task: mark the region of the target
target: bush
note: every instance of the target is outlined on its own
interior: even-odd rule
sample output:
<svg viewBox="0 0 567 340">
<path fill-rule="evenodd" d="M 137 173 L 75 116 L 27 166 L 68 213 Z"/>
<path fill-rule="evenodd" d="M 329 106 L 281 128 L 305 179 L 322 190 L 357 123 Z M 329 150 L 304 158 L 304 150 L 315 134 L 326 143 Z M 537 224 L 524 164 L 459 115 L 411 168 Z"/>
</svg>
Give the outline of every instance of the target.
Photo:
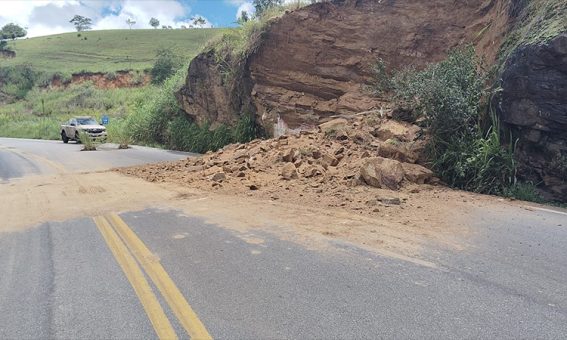
<svg viewBox="0 0 567 340">
<path fill-rule="evenodd" d="M 0 85 L 4 84 L 1 89 L 4 93 L 15 96 L 18 100 L 24 98 L 29 91 L 33 88 L 38 77 L 39 73 L 34 70 L 31 65 L 24 64 L 15 66 L 3 67 L 0 68 L 0 77 L 1 81 Z"/>
<path fill-rule="evenodd" d="M 92 138 L 86 133 L 81 131 L 79 134 L 79 139 L 81 144 L 83 144 L 83 147 L 81 151 L 95 151 L 96 149 L 96 145 Z"/>
<path fill-rule="evenodd" d="M 176 117 L 169 123 L 167 132 L 168 138 L 168 147 L 172 149 L 202 153 L 209 151 L 215 151 L 226 145 L 234 143 L 245 143 L 261 136 L 261 131 L 255 121 L 253 116 L 247 114 L 242 116 L 234 127 L 223 125 L 211 130 L 209 124 L 198 125 L 181 115 Z"/>
<path fill-rule="evenodd" d="M 504 190 L 503 196 L 515 199 L 520 200 L 538 203 L 544 203 L 544 200 L 538 192 L 535 185 L 529 182 L 525 183 L 519 182 L 513 184 Z"/>
<path fill-rule="evenodd" d="M 152 79 L 152 84 L 160 84 L 173 75 L 181 65 L 180 58 L 173 53 L 170 49 L 161 49 L 157 51 L 156 60 L 150 72 Z"/>
<path fill-rule="evenodd" d="M 446 60 L 428 67 L 422 71 L 409 70 L 398 73 L 392 78 L 390 83 L 397 105 L 411 112 L 415 119 L 423 119 L 423 123 L 429 133 L 427 153 L 431 168 L 450 186 L 477 192 L 493 194 L 502 194 L 515 180 L 515 166 L 513 144 L 503 148 L 498 121 L 495 115 L 483 117 L 483 99 L 487 94 L 484 89 L 485 77 L 478 71 L 481 69 L 472 47 L 451 52 Z"/>
<path fill-rule="evenodd" d="M 117 79 L 117 74 L 114 72 L 109 72 L 104 75 L 104 76 L 106 80 L 112 81 Z"/>
</svg>

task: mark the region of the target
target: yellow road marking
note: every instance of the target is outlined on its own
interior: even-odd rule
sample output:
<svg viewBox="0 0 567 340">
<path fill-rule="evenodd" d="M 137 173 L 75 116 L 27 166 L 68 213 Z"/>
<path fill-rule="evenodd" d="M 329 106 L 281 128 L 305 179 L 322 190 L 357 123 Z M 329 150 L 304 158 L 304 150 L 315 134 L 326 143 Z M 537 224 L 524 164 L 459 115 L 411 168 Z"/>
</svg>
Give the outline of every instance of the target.
<svg viewBox="0 0 567 340">
<path fill-rule="evenodd" d="M 118 215 L 114 214 L 106 215 L 114 228 L 128 247 L 134 256 L 141 265 L 146 273 L 151 279 L 163 296 L 180 322 L 192 339 L 213 339 L 205 327 L 163 267 L 152 253 L 146 246 Z"/>
<path fill-rule="evenodd" d="M 96 216 L 94 221 L 114 256 L 124 272 L 142 304 L 147 315 L 157 334 L 160 339 L 177 339 L 177 336 L 171 324 L 166 316 L 142 271 L 124 244 L 105 218 L 101 216 Z"/>
</svg>

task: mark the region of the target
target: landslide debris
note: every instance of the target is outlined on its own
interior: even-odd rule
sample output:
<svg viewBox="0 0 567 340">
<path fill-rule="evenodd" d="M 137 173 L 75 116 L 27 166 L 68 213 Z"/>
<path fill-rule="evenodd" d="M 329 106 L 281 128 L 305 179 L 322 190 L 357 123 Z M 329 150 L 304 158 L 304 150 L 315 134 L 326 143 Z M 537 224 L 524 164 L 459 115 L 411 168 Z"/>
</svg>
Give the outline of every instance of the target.
<svg viewBox="0 0 567 340">
<path fill-rule="evenodd" d="M 274 139 L 256 140 L 246 144 L 231 144 L 216 152 L 210 152 L 200 157 L 192 157 L 181 161 L 118 169 L 117 171 L 142 178 L 152 182 L 172 182 L 199 189 L 217 191 L 228 194 L 245 195 L 253 191 L 270 200 L 284 200 L 294 203 L 350 209 L 370 213 L 379 211 L 379 206 L 401 205 L 401 194 L 420 192 L 419 185 L 428 190 L 439 181 L 430 170 L 417 163 L 421 159 L 426 140 L 422 139 L 419 127 L 405 122 L 399 122 L 375 113 L 363 116 L 353 115 L 347 118 L 337 118 L 322 124 L 316 129 L 291 135 L 284 135 Z"/>
</svg>

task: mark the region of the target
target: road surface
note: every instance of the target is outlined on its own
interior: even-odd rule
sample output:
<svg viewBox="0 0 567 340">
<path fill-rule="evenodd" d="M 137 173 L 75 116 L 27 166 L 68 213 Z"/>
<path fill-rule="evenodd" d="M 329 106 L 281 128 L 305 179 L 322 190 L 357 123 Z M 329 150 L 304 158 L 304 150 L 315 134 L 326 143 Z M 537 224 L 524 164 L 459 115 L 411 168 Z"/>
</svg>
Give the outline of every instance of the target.
<svg viewBox="0 0 567 340">
<path fill-rule="evenodd" d="M 370 251 L 339 239 L 328 240 L 329 247 L 319 248 L 261 229 L 238 231 L 229 222 L 215 223 L 172 206 L 140 206 L 136 209 L 96 208 L 50 215 L 50 210 L 26 226 L 27 217 L 42 207 L 33 203 L 46 197 L 35 196 L 33 191 L 58 180 L 88 183 L 89 177 L 84 172 L 99 172 L 114 166 L 122 166 L 184 158 L 186 154 L 146 148 L 119 151 L 109 147 L 97 152 L 79 152 L 80 146 L 56 142 L 0 139 L 0 194 L 3 204 L 13 204 L 26 194 L 27 207 L 18 220 L 5 209 L 10 225 L 2 225 L 0 233 L 0 339 L 45 338 L 76 339 L 110 338 L 229 338 L 233 339 L 286 338 L 339 338 L 343 339 L 376 338 L 540 338 L 559 339 L 567 337 L 567 214 L 564 210 L 536 207 L 527 209 L 511 205 L 505 209 L 470 209 L 472 234 L 466 236 L 466 249 L 451 249 L 432 244 L 421 250 L 421 261 L 410 261 Z M 88 199 L 103 201 L 108 192 L 101 192 L 100 199 L 93 193 Z M 79 197 L 66 188 L 67 197 Z"/>
</svg>

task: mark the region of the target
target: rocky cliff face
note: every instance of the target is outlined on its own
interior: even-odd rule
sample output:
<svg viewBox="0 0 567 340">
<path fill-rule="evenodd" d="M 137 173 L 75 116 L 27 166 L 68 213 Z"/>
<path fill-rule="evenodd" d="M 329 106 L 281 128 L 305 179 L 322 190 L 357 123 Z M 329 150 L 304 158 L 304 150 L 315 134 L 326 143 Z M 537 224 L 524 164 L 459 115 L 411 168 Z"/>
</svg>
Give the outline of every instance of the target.
<svg viewBox="0 0 567 340">
<path fill-rule="evenodd" d="M 370 94 L 367 88 L 372 78 L 371 66 L 381 57 L 390 68 L 413 66 L 417 67 L 444 59 L 449 50 L 461 44 L 472 42 L 476 45 L 480 55 L 490 63 L 494 60 L 507 26 L 507 0 L 446 1 L 442 0 L 357 0 L 318 3 L 289 13 L 271 23 L 260 47 L 241 67 L 234 82 L 224 83 L 221 68 L 211 53 L 205 53 L 194 59 L 190 66 L 186 85 L 177 95 L 184 110 L 197 121 L 230 122 L 241 113 L 255 113 L 262 124 L 269 133 L 276 134 L 282 130 L 316 125 L 334 115 L 353 113 L 380 108 L 381 101 Z"/>
<path fill-rule="evenodd" d="M 523 46 L 514 52 L 508 59 L 501 80 L 501 102 L 499 108 L 501 120 L 511 128 L 518 143 L 522 177 L 530 179 L 535 183 L 543 183 L 547 189 L 548 197 L 567 201 L 567 34 L 562 34 L 543 44 Z"/>
<path fill-rule="evenodd" d="M 291 12 L 270 23 L 265 36 L 256 52 L 242 62 L 231 81 L 227 80 L 213 52 L 202 54 L 191 63 L 186 84 L 177 96 L 185 112 L 198 122 L 231 123 L 242 113 L 253 113 L 268 133 L 276 136 L 288 130 L 315 126 L 333 116 L 378 109 L 385 104 L 366 89 L 372 80 L 371 67 L 380 57 L 390 69 L 413 66 L 418 68 L 445 58 L 449 50 L 463 44 L 472 43 L 489 68 L 494 64 L 506 36 L 523 35 L 512 29 L 523 25 L 546 26 L 546 18 L 556 16 L 559 24 L 567 11 L 564 2 L 553 0 L 533 0 L 537 9 L 544 9 L 545 16 L 532 15 L 535 20 L 530 23 L 519 22 L 518 13 L 532 14 L 523 0 L 429 0 L 337 0 L 316 4 Z M 504 124 L 512 130 L 517 138 L 521 177 L 543 184 L 549 198 L 567 201 L 567 36 L 563 34 L 536 43 L 524 44 L 512 51 L 502 69 L 500 101 L 498 112 Z"/>
</svg>

